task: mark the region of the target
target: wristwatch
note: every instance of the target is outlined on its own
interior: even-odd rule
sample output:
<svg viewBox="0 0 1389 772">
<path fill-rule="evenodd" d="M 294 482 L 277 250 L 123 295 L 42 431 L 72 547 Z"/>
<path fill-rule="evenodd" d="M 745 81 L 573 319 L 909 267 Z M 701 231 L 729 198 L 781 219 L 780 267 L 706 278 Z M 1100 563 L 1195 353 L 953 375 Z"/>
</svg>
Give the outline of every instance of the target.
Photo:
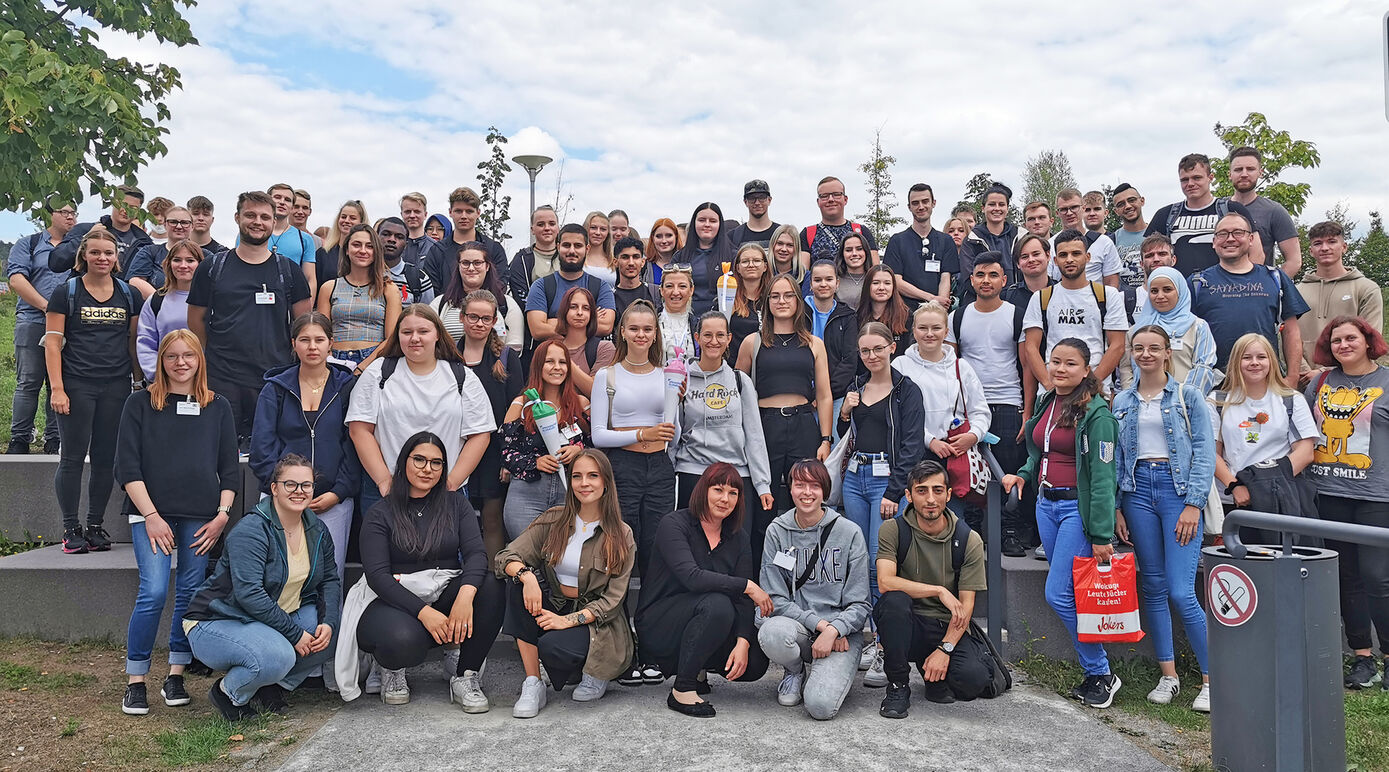
<svg viewBox="0 0 1389 772">
<path fill-rule="evenodd" d="M 231 505 L 222 505 L 217 507 L 218 514 L 229 515 L 231 510 Z"/>
<path fill-rule="evenodd" d="M 942 651 L 948 654 L 952 653 L 955 648 L 955 644 L 947 641 L 943 641 L 939 644 L 938 648 Z"/>
<path fill-rule="evenodd" d="M 528 565 L 517 571 L 511 578 L 514 583 L 519 584 L 521 583 L 523 574 L 534 573 Z"/>
<path fill-rule="evenodd" d="M 827 435 L 821 437 L 821 443 L 828 443 L 833 444 L 833 438 Z"/>
</svg>

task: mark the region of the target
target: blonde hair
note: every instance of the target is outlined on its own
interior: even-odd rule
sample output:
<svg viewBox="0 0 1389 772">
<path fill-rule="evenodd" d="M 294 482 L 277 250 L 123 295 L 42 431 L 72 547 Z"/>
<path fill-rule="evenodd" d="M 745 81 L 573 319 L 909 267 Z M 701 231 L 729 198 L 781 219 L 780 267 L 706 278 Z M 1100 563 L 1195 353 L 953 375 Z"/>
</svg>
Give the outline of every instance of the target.
<svg viewBox="0 0 1389 772">
<path fill-rule="evenodd" d="M 928 300 L 919 305 L 912 315 L 912 327 L 915 328 L 918 318 L 924 313 L 935 313 L 940 315 L 944 320 L 948 321 L 949 317 L 949 312 L 946 307 L 935 300 Z"/>
<path fill-rule="evenodd" d="M 592 211 L 585 218 L 583 224 L 585 239 L 585 248 L 586 252 L 592 246 L 588 240 L 588 231 L 590 223 L 596 218 L 602 218 L 609 226 L 609 230 L 604 239 L 602 246 L 602 250 L 607 262 L 607 267 L 612 268 L 615 263 L 613 251 L 613 244 L 610 221 L 607 215 L 600 211 Z"/>
<path fill-rule="evenodd" d="M 79 245 L 74 262 L 74 272 L 83 273 L 87 271 L 86 253 L 88 244 L 96 240 L 105 240 L 116 246 L 116 255 L 115 264 L 112 271 L 113 276 L 120 271 L 120 256 L 121 250 L 119 242 L 113 234 L 106 229 L 93 230 L 84 235 Z"/>
<path fill-rule="evenodd" d="M 183 342 L 196 354 L 197 368 L 194 376 L 191 396 L 202 407 L 206 407 L 216 395 L 207 385 L 206 360 L 203 348 L 197 337 L 186 328 L 171 330 L 163 337 L 157 350 L 155 376 L 148 388 L 149 399 L 154 410 L 162 412 L 170 395 L 170 380 L 164 364 L 165 354 L 171 345 L 178 342 Z"/>
<path fill-rule="evenodd" d="M 1244 377 L 1239 362 L 1248 349 L 1256 346 L 1262 348 L 1270 361 L 1268 380 L 1268 389 L 1281 398 L 1298 393 L 1286 381 L 1279 367 L 1279 359 L 1276 351 L 1266 337 L 1258 333 L 1249 333 L 1242 336 L 1233 344 L 1227 362 L 1227 373 L 1219 389 L 1224 393 L 1224 398 L 1220 403 L 1223 408 L 1242 403 L 1246 400 Z"/>
<path fill-rule="evenodd" d="M 338 220 L 343 209 L 352 208 L 356 210 L 359 216 L 359 224 L 369 224 L 369 219 L 365 208 L 360 200 L 350 200 L 341 205 L 324 239 L 323 249 L 327 251 L 340 244 L 345 242 L 348 233 L 339 232 Z"/>
</svg>

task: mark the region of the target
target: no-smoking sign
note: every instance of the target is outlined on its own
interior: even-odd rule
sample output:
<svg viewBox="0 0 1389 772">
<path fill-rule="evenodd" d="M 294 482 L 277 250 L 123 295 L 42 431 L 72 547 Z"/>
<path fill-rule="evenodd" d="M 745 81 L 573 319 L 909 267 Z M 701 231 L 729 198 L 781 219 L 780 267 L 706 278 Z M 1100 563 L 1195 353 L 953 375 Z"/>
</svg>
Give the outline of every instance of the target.
<svg viewBox="0 0 1389 772">
<path fill-rule="evenodd" d="M 1217 621 L 1225 626 L 1234 627 L 1240 626 L 1249 620 L 1257 609 L 1258 596 L 1254 583 L 1246 573 L 1236 567 L 1226 564 L 1215 566 L 1207 577 L 1207 594 L 1210 612 Z"/>
</svg>

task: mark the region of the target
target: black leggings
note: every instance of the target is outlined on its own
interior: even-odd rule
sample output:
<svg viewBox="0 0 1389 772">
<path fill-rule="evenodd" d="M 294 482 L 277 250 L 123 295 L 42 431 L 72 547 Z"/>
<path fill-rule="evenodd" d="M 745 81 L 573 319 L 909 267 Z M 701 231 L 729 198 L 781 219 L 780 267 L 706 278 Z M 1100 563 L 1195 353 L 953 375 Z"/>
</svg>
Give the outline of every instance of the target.
<svg viewBox="0 0 1389 772">
<path fill-rule="evenodd" d="M 370 603 L 361 616 L 357 630 L 358 645 L 361 650 L 372 654 L 383 669 L 395 670 L 417 666 L 425 660 L 427 654 L 438 645 L 417 617 L 378 598 Z M 473 600 L 473 626 L 470 637 L 459 645 L 460 655 L 457 676 L 468 670 L 479 671 L 501 627 L 505 609 L 505 596 L 502 583 L 489 574 L 483 579 Z M 445 615 L 449 614 L 457 594 L 463 585 L 461 579 L 454 579 L 431 606 Z"/>
<path fill-rule="evenodd" d="M 698 672 L 703 669 L 727 676 L 727 660 L 738 640 L 736 625 L 737 612 L 731 597 L 721 593 L 685 593 L 661 600 L 646 608 L 636 622 L 641 661 L 659 667 L 663 673 L 676 675 L 674 687 L 676 691 L 692 691 L 696 689 Z M 756 640 L 749 640 L 748 662 L 744 673 L 735 681 L 744 682 L 758 681 L 768 669 L 768 658 Z"/>
<path fill-rule="evenodd" d="M 640 575 L 645 576 L 657 528 L 661 519 L 675 509 L 675 488 L 676 476 L 669 454 L 663 451 L 646 454 L 618 448 L 608 451 L 623 520 L 631 528 L 637 547 L 637 568 Z"/>
<path fill-rule="evenodd" d="M 1372 647 L 1371 626 L 1377 633 L 1381 655 L 1389 656 L 1389 548 L 1367 546 L 1327 539 L 1326 546 L 1339 552 L 1340 606 L 1348 644 L 1353 649 L 1368 649 Z M 1389 528 L 1389 502 L 1363 501 L 1334 496 L 1321 495 L 1318 499 L 1321 519 L 1384 528 Z"/>
<path fill-rule="evenodd" d="M 540 659 L 550 677 L 551 684 L 556 691 L 561 691 L 573 675 L 581 671 L 587 659 L 590 640 L 589 625 L 580 625 L 562 630 L 543 631 L 524 605 L 522 584 L 510 584 L 507 589 L 508 598 L 504 631 L 517 639 L 537 647 Z M 550 595 L 542 591 L 542 608 L 557 614 L 573 613 L 579 607 L 575 599 L 568 599 L 559 608 Z"/>
<path fill-rule="evenodd" d="M 63 388 L 69 399 L 69 413 L 57 415 L 60 437 L 60 460 L 53 480 L 65 531 L 80 525 L 79 513 L 84 457 L 90 457 L 91 467 L 87 486 L 88 496 L 87 524 L 92 527 L 101 527 L 114 481 L 114 464 L 120 420 L 125 403 L 131 392 L 129 378 L 122 377 L 106 380 L 66 377 Z"/>
<path fill-rule="evenodd" d="M 766 528 L 774 518 L 792 507 L 787 476 L 791 467 L 796 461 L 815 457 L 820 444 L 821 430 L 813 403 L 783 409 L 791 415 L 784 415 L 781 408 L 759 408 L 768 453 L 774 508 L 770 511 L 754 508 L 753 526 L 750 533 L 754 558 L 760 561 Z"/>
</svg>

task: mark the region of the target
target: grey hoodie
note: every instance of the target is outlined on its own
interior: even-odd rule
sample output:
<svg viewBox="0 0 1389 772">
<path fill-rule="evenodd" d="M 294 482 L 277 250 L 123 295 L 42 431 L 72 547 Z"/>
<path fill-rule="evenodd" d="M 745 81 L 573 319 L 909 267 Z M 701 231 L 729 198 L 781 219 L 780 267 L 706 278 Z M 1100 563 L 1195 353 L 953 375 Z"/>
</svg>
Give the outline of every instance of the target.
<svg viewBox="0 0 1389 772">
<path fill-rule="evenodd" d="M 758 495 L 769 494 L 771 478 L 766 447 L 755 390 L 750 378 L 723 363 L 713 372 L 705 374 L 695 362 L 689 366 L 687 391 L 681 406 L 680 422 L 682 433 L 675 454 L 675 469 L 677 473 L 701 474 L 713 463 L 722 461 L 733 464 L 741 477 L 750 477 Z"/>
<path fill-rule="evenodd" d="M 842 519 L 839 513 L 826 507 L 825 514 L 816 525 L 808 529 L 801 528 L 796 521 L 794 508 L 779 516 L 766 529 L 761 571 L 761 586 L 772 598 L 775 616 L 784 616 L 795 620 L 812 632 L 822 619 L 833 625 L 841 637 L 862 630 L 870 615 L 867 543 L 860 528 L 846 519 L 833 529 L 818 559 L 818 566 L 800 590 L 792 592 L 796 580 L 804 570 L 821 537 L 821 530 Z M 773 561 L 777 552 L 784 552 L 789 548 L 793 550 L 796 562 L 795 571 L 776 566 Z"/>
</svg>

